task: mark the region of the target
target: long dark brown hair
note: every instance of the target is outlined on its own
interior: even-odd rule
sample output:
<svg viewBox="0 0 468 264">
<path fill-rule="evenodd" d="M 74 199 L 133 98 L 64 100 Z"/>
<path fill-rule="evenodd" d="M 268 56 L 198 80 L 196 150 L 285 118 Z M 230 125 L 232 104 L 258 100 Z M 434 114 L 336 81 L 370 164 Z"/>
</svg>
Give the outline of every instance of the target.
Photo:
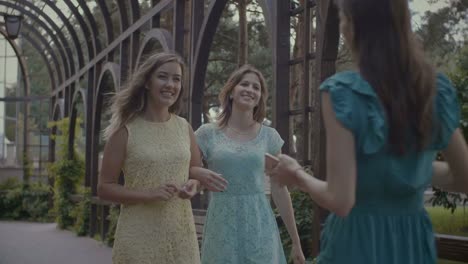
<svg viewBox="0 0 468 264">
<path fill-rule="evenodd" d="M 408 0 L 338 0 L 338 6 L 345 21 L 342 30 L 349 31 L 347 41 L 358 64 L 359 70 L 363 77 L 375 90 L 385 110 L 389 129 L 389 138 L 388 142 L 391 150 L 399 154 L 403 154 L 410 149 L 422 150 L 431 142 L 433 131 L 433 102 L 436 80 L 434 67 L 425 58 L 420 46 L 411 28 L 411 23 Z"/>
</svg>

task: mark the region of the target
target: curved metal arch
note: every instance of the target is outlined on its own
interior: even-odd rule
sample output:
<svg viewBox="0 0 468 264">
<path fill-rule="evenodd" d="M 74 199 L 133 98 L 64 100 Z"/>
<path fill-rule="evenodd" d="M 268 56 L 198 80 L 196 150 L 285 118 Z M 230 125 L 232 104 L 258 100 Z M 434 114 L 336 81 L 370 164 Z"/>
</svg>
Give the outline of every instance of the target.
<svg viewBox="0 0 468 264">
<path fill-rule="evenodd" d="M 194 51 L 193 58 L 194 58 L 191 71 L 191 92 L 190 119 L 192 126 L 197 127 L 201 124 L 201 114 L 203 90 L 210 49 L 213 42 L 214 36 L 222 14 L 222 12 L 225 7 L 228 0 L 218 0 L 216 1 L 211 1 L 207 15 L 204 19 L 199 35 L 196 47 Z"/>
<path fill-rule="evenodd" d="M 132 24 L 136 22 L 140 17 L 140 9 L 138 1 L 130 0 L 127 1 L 130 3 L 131 14 Z"/>
<path fill-rule="evenodd" d="M 93 108 L 93 127 L 98 127 L 99 129 L 99 124 L 95 122 L 100 121 L 100 116 L 102 108 L 103 91 L 102 82 L 105 76 L 109 74 L 112 78 L 114 85 L 114 89 L 117 93 L 120 89 L 120 67 L 118 64 L 111 62 L 107 62 L 102 68 L 98 81 L 97 85 L 96 94 L 94 95 Z"/>
<path fill-rule="evenodd" d="M 68 6 L 80 25 L 80 28 L 82 29 L 85 39 L 86 37 L 87 36 L 91 36 L 91 34 L 87 25 L 83 18 L 76 7 L 69 1 L 71 0 L 64 0 L 65 4 Z M 98 39 L 96 38 L 90 38 L 92 43 L 92 48 L 93 46 L 92 53 L 88 55 L 90 59 L 94 57 L 96 55 L 98 48 L 97 49 L 98 45 L 100 51 L 100 43 Z"/>
<path fill-rule="evenodd" d="M 135 58 L 137 57 L 140 49 L 140 36 L 141 28 L 138 29 L 132 33 L 131 37 L 130 54 L 130 60 L 129 69 L 136 68 Z M 130 2 L 131 17 L 132 21 L 132 25 L 137 21 L 139 20 L 140 16 L 140 9 L 138 1 L 131 0 L 127 0 Z"/>
<path fill-rule="evenodd" d="M 61 66 L 55 53 L 53 52 L 48 44 L 49 44 L 43 35 L 39 32 L 38 32 L 36 28 L 28 24 L 24 24 L 21 26 L 24 26 L 30 32 L 34 34 L 43 45 L 44 47 L 40 52 L 46 49 L 51 56 L 54 63 L 56 67 L 55 68 L 57 75 L 59 83 L 63 82 L 63 77 L 60 70 L 59 70 Z"/>
<path fill-rule="evenodd" d="M 160 43 L 164 51 L 168 51 L 173 50 L 173 41 L 172 34 L 168 31 L 164 29 L 156 28 L 154 28 L 149 31 L 146 34 L 139 51 L 135 63 L 135 70 L 138 68 L 141 58 L 146 47 L 149 43 L 150 41 L 155 40 L 159 43 Z"/>
<path fill-rule="evenodd" d="M 129 56 L 130 50 L 130 38 L 127 39 L 121 42 L 120 47 L 121 48 L 120 53 L 120 60 L 121 70 L 122 72 L 121 77 L 123 80 L 127 78 L 128 73 L 130 70 L 130 66 L 129 64 L 130 60 Z M 129 3 L 125 1 L 117 1 L 117 5 L 120 17 L 120 33 L 123 33 L 126 29 L 130 27 L 129 22 L 129 17 L 126 6 Z"/>
<path fill-rule="evenodd" d="M 96 105 L 98 101 L 99 96 L 103 95 L 102 94 L 102 83 L 103 79 L 106 75 L 106 74 L 110 73 L 115 85 L 115 90 L 118 91 L 120 90 L 120 65 L 117 64 L 112 62 L 107 62 L 102 68 L 100 75 L 98 79 L 96 93 L 94 97 L 93 108 L 94 109 L 96 109 Z"/>
<path fill-rule="evenodd" d="M 118 64 L 111 62 L 107 62 L 103 67 L 100 75 L 97 87 L 97 95 L 94 96 L 93 108 L 88 125 L 87 130 L 89 135 L 91 135 L 90 141 L 89 164 L 89 180 L 93 194 L 96 192 L 97 184 L 97 176 L 99 163 L 98 158 L 98 147 L 101 140 L 101 121 L 103 104 L 102 103 L 104 97 L 103 92 L 102 82 L 104 78 L 107 74 L 110 74 L 112 78 L 115 90 L 119 89 L 120 76 L 118 76 L 120 67 Z M 91 226 L 92 231 L 95 227 Z"/>
<path fill-rule="evenodd" d="M 63 118 L 63 112 L 60 105 L 63 103 L 63 99 L 59 98 L 61 99 L 57 99 L 57 100 L 52 107 L 52 114 L 51 112 L 52 121 L 57 121 Z M 54 162 L 56 157 L 55 156 L 55 151 L 56 141 L 50 137 L 49 138 L 49 160 L 50 162 Z M 50 130 L 50 135 L 56 135 L 58 130 L 57 126 L 53 126 Z"/>
<path fill-rule="evenodd" d="M 68 155 L 69 159 L 73 159 L 74 151 L 75 129 L 78 111 L 77 110 L 76 105 L 78 102 L 78 98 L 79 100 L 80 98 L 83 103 L 83 109 L 86 117 L 87 104 L 86 103 L 86 90 L 82 88 L 77 88 L 79 89 L 76 89 L 72 97 L 72 102 L 70 106 L 70 113 L 69 132 L 69 136 L 68 140 L 69 144 Z M 85 130 L 86 132 L 87 122 L 86 118 L 85 117 L 83 121 L 84 122 Z"/>
<path fill-rule="evenodd" d="M 99 79 L 96 91 L 97 92 L 94 97 L 92 118 L 89 124 L 92 128 L 92 132 L 94 136 L 93 143 L 93 148 L 92 155 L 98 155 L 94 148 L 100 140 L 99 135 L 101 128 L 101 116 L 103 104 L 102 105 L 103 95 L 103 88 L 102 82 L 105 76 L 109 74 L 112 78 L 114 86 L 114 90 L 117 91 L 120 89 L 120 77 L 119 75 L 120 71 L 120 67 L 118 64 L 111 62 L 107 62 L 102 69 Z M 92 162 L 96 162 L 95 157 L 92 157 Z M 95 163 L 92 167 L 96 166 Z M 93 170 L 97 170 L 94 167 Z M 94 141 L 97 140 L 97 142 Z"/>
<path fill-rule="evenodd" d="M 93 15 L 89 9 L 87 4 L 86 4 L 85 0 L 78 0 L 78 2 L 84 13 L 90 25 L 93 37 L 96 41 L 96 53 L 98 53 L 100 52 L 102 48 L 99 40 L 99 36 L 98 27 Z"/>
<path fill-rule="evenodd" d="M 86 89 L 82 88 L 77 88 L 72 96 L 71 110 L 72 110 L 78 102 L 78 99 L 82 98 L 81 99 L 83 102 L 85 112 L 86 114 L 87 104 L 86 99 L 87 93 Z"/>
<path fill-rule="evenodd" d="M 120 16 L 120 33 L 124 32 L 129 26 L 129 19 L 125 2 L 123 1 L 117 1 L 117 4 Z"/>
<path fill-rule="evenodd" d="M 64 117 L 64 99 L 62 98 L 58 98 L 53 107 L 52 115 L 53 119 L 53 121 L 57 121 L 57 120 L 65 118 Z"/>
<path fill-rule="evenodd" d="M 97 3 L 99 7 L 101 10 L 104 20 L 105 27 L 107 39 L 107 45 L 109 45 L 114 39 L 113 26 L 111 18 L 111 15 L 104 0 L 98 0 Z"/>
<path fill-rule="evenodd" d="M 41 20 L 31 12 L 27 10 L 21 6 L 15 5 L 4 1 L 0 1 L 0 5 L 4 5 L 5 6 L 19 11 L 31 18 L 34 22 L 38 23 L 41 27 L 45 29 L 48 34 L 50 35 L 51 39 L 55 42 L 57 46 L 63 62 L 63 68 L 66 78 L 70 77 L 71 75 L 69 66 L 72 66 L 73 64 L 69 62 L 70 57 L 69 57 L 65 55 L 64 49 L 61 44 L 62 43 L 58 41 L 56 34 L 54 34 L 50 28 Z M 25 20 L 21 23 L 24 25 L 28 25 L 27 21 Z M 58 35 L 63 37 L 63 34 L 60 32 Z M 69 54 L 70 55 L 72 60 L 73 59 L 73 55 Z M 31 27 L 33 27 L 32 24 Z M 70 50 L 67 51 L 70 52 Z"/>
<path fill-rule="evenodd" d="M 72 39 L 74 44 L 77 51 L 78 56 L 79 68 L 82 68 L 84 65 L 84 57 L 80 42 L 76 31 L 72 25 L 71 24 L 69 20 L 63 13 L 56 5 L 52 0 L 42 0 L 45 1 L 48 6 L 56 13 L 67 28 L 70 33 Z M 90 60 L 90 54 L 92 54 L 92 48 L 87 41 L 83 41 L 85 42 L 88 49 L 88 60 Z"/>
<path fill-rule="evenodd" d="M 0 34 L 4 36 L 4 37 L 9 43 L 11 47 L 12 47 L 19 62 L 20 67 L 25 87 L 24 88 L 24 95 L 28 97 L 28 91 L 30 91 L 30 84 L 28 76 L 27 64 L 26 63 L 21 55 L 20 49 L 16 43 L 8 37 L 8 35 L 6 31 L 0 28 Z"/>
<path fill-rule="evenodd" d="M 42 17 L 44 17 L 45 21 L 49 24 L 56 33 L 61 41 L 65 51 L 66 51 L 68 56 L 70 68 L 71 73 L 75 71 L 75 66 L 73 58 L 74 58 L 73 54 L 71 53 L 70 46 L 69 42 L 61 30 L 55 22 L 42 10 L 32 3 L 25 1 L 22 5 L 26 6 Z M 31 16 L 29 17 L 35 21 L 39 21 L 41 26 L 46 25 L 38 16 L 36 16 L 30 12 L 28 12 Z M 82 58 L 81 50 L 81 47 L 75 43 L 75 47 L 77 52 L 78 59 L 81 55 Z M 18 9 L 22 9 L 21 12 L 23 12 L 24 8 L 20 6 L 14 5 L 18 7 Z M 4 4 L 4 1 L 0 1 L 0 4 Z M 4 5 L 9 7 L 13 4 Z"/>
<path fill-rule="evenodd" d="M 43 59 L 46 66 L 48 70 L 50 81 L 51 79 L 52 90 L 55 90 L 56 86 L 56 80 L 52 77 L 54 76 L 53 73 L 52 68 L 49 62 L 49 61 L 43 52 L 43 50 L 37 43 L 37 42 L 28 35 L 23 34 L 23 35 L 20 36 L 24 38 L 29 42 L 29 44 L 33 46 Z M 2 23 L 0 23 L 0 25 L 5 25 Z"/>
</svg>

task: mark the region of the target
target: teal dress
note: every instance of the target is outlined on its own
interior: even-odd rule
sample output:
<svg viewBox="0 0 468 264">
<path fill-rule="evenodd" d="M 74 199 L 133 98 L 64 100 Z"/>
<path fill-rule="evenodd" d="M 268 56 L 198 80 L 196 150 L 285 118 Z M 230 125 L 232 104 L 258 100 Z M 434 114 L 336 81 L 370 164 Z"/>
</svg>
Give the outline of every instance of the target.
<svg viewBox="0 0 468 264">
<path fill-rule="evenodd" d="M 343 263 L 408 264 L 425 264 L 436 263 L 436 255 L 435 242 L 431 223 L 423 204 L 424 191 L 430 186 L 432 175 L 432 164 L 438 151 L 446 148 L 453 133 L 459 124 L 459 110 L 455 90 L 447 78 L 441 74 L 437 75 L 437 90 L 434 100 L 434 119 L 440 128 L 435 130 L 433 140 L 424 152 L 409 152 L 402 156 L 394 156 L 387 151 L 388 125 L 385 119 L 385 113 L 373 88 L 357 72 L 341 72 L 324 81 L 320 88 L 324 92 L 329 92 L 337 120 L 353 133 L 356 147 L 357 181 L 355 206 L 347 217 L 342 218 L 332 214 L 328 216 L 321 238 L 321 252 L 318 258 L 318 263 L 327 264 Z"/>
<path fill-rule="evenodd" d="M 278 154 L 284 142 L 273 128 L 262 125 L 256 138 L 245 143 L 241 143 L 229 138 L 220 130 L 216 124 L 205 124 L 195 132 L 198 144 L 209 169 L 221 174 L 229 182 L 226 191 L 212 193 L 205 222 L 201 252 L 201 263 L 209 264 L 285 264 L 286 262 L 275 218 L 268 200 L 265 195 L 264 176 L 264 153 Z"/>
</svg>

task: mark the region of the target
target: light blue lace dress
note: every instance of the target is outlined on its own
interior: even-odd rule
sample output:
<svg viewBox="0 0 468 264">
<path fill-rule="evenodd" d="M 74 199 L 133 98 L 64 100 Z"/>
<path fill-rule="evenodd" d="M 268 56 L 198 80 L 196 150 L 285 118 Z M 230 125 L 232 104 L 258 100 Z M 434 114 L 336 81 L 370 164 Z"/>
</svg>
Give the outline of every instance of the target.
<svg viewBox="0 0 468 264">
<path fill-rule="evenodd" d="M 213 193 L 208 208 L 203 237 L 201 254 L 202 264 L 282 264 L 286 262 L 276 221 L 270 205 L 265 195 L 264 176 L 264 154 L 267 152 L 271 154 L 278 154 L 284 142 L 273 128 L 262 126 L 256 138 L 244 143 L 237 142 L 229 138 L 214 124 L 205 124 L 195 132 L 199 146 L 206 161 L 209 169 L 221 174 L 229 183 L 227 190 L 223 192 Z"/>
<path fill-rule="evenodd" d="M 430 264 L 436 262 L 436 251 L 431 222 L 423 205 L 424 192 L 431 182 L 432 172 L 432 163 L 438 151 L 447 147 L 449 141 L 454 131 L 459 125 L 459 108 L 456 97 L 456 91 L 447 78 L 440 73 L 437 77 L 437 90 L 434 100 L 434 119 L 439 126 L 434 132 L 433 142 L 427 149 L 421 152 L 411 151 L 402 156 L 396 156 L 388 151 L 388 127 L 383 109 L 377 95 L 371 86 L 357 72 L 342 72 L 331 77 L 321 85 L 321 90 L 329 93 L 337 119 L 353 133 L 356 144 L 357 180 L 355 205 L 350 214 L 344 218 L 331 214 L 328 218 L 322 234 L 321 247 L 318 264 L 360 264 L 364 263 L 387 264 Z"/>
</svg>

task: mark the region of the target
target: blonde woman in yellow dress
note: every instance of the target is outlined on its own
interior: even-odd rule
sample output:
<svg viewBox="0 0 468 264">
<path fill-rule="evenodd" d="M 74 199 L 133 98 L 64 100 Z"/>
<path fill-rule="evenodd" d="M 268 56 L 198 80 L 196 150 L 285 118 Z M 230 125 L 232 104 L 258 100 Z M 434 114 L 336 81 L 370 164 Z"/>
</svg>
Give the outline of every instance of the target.
<svg viewBox="0 0 468 264">
<path fill-rule="evenodd" d="M 111 122 L 104 132 L 107 143 L 105 147 L 98 187 L 99 198 L 122 204 L 116 231 L 112 258 L 114 263 L 138 264 L 155 263 L 161 264 L 200 263 L 200 257 L 191 207 L 190 199 L 197 191 L 200 182 L 188 178 L 189 166 L 200 163 L 200 155 L 194 139 L 193 131 L 187 121 L 175 114 L 180 104 L 182 91 L 183 61 L 178 55 L 167 53 L 159 53 L 151 56 L 141 65 L 124 88 L 116 94 L 111 108 L 112 114 Z M 119 185 L 118 180 L 121 169 L 124 173 L 125 185 Z"/>
</svg>

